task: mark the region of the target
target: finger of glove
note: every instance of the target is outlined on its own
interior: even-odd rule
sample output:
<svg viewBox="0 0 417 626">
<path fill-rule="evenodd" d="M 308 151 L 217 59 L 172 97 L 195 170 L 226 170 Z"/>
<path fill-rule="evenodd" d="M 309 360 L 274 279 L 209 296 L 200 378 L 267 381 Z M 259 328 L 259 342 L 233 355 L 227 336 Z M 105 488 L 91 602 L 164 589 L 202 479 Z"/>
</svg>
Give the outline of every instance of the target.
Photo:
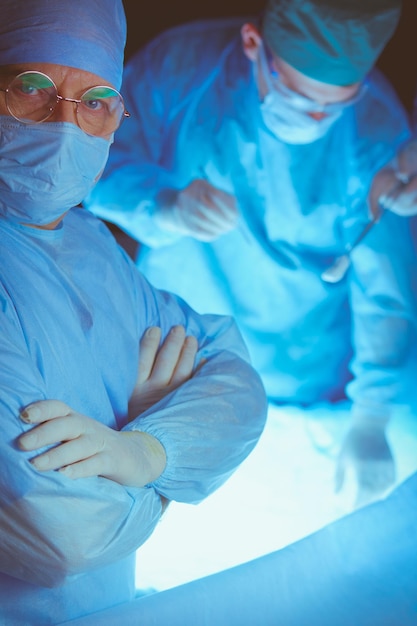
<svg viewBox="0 0 417 626">
<path fill-rule="evenodd" d="M 190 204 L 200 204 L 213 206 L 215 205 L 224 207 L 225 210 L 230 211 L 237 212 L 235 196 L 216 187 L 204 179 L 195 179 L 192 183 L 178 194 L 177 199 L 177 203 L 179 206 L 183 205 L 185 209 Z"/>
<path fill-rule="evenodd" d="M 183 220 L 188 215 L 198 213 L 206 219 L 210 219 L 211 215 L 221 216 L 224 221 L 231 222 L 236 221 L 238 216 L 238 211 L 234 196 L 215 187 L 203 179 L 196 179 L 190 186 L 181 192 L 177 198 L 176 209 L 183 214 Z"/>
<path fill-rule="evenodd" d="M 165 385 L 169 384 L 181 357 L 181 353 L 185 342 L 185 327 L 178 325 L 172 328 L 166 337 L 157 355 L 151 376 L 151 383 L 159 385 Z"/>
<path fill-rule="evenodd" d="M 229 196 L 226 202 L 220 194 L 211 195 L 207 194 L 201 198 L 197 208 L 199 214 L 214 226 L 222 227 L 233 226 L 236 222 L 238 218 L 238 213 L 233 196 Z"/>
<path fill-rule="evenodd" d="M 406 184 L 398 197 L 393 203 L 391 207 L 390 207 L 393 212 L 400 216 L 409 216 L 417 214 L 417 177 Z"/>
<path fill-rule="evenodd" d="M 103 471 L 101 462 L 97 455 L 93 456 L 60 468 L 59 472 L 63 474 L 69 478 L 74 479 L 93 477 L 102 475 L 102 471 Z"/>
<path fill-rule="evenodd" d="M 33 450 L 77 438 L 90 430 L 90 423 L 95 421 L 76 413 L 74 413 L 69 416 L 59 417 L 43 423 L 20 436 L 18 441 L 20 449 L 27 450 Z"/>
<path fill-rule="evenodd" d="M 115 467 L 111 470 L 104 467 L 101 454 L 89 458 L 65 467 L 59 470 L 63 474 L 72 479 L 86 478 L 99 476 L 113 481 L 125 486 L 140 488 L 148 484 L 147 477 L 133 471 L 124 471 L 119 467 Z"/>
<path fill-rule="evenodd" d="M 379 203 L 380 199 L 385 197 L 390 191 L 393 188 L 398 184 L 398 180 L 395 171 L 392 167 L 387 167 L 380 170 L 374 177 L 369 195 L 369 201 L 371 212 L 374 217 L 378 216 L 380 209 Z"/>
<path fill-rule="evenodd" d="M 184 224 L 193 229 L 203 229 L 210 232 L 221 224 L 222 220 L 221 216 L 215 207 L 211 207 L 200 202 L 193 205 L 192 210 L 185 211 L 181 212 L 181 218 Z"/>
<path fill-rule="evenodd" d="M 117 447 L 96 454 L 72 464 L 61 468 L 60 472 L 72 479 L 84 478 L 96 476 L 100 476 L 126 486 L 137 487 L 142 487 L 149 483 L 149 475 L 140 460 L 133 458 L 126 449 Z"/>
<path fill-rule="evenodd" d="M 192 237 L 198 241 L 206 243 L 209 243 L 214 241 L 218 239 L 225 232 L 221 231 L 223 232 L 212 234 L 213 233 L 198 232 L 194 232 L 192 233 Z"/>
<path fill-rule="evenodd" d="M 141 384 L 146 381 L 149 377 L 155 364 L 155 360 L 159 347 L 161 335 L 161 329 L 158 327 L 149 327 L 146 331 L 140 341 L 139 348 L 139 364 L 138 369 L 137 384 Z"/>
<path fill-rule="evenodd" d="M 55 470 L 71 464 L 79 462 L 96 454 L 101 449 L 101 442 L 91 435 L 86 435 L 61 444 L 32 459 L 31 462 L 39 471 Z"/>
<path fill-rule="evenodd" d="M 207 241 L 212 240 L 233 229 L 236 224 L 235 220 L 229 221 L 217 213 L 215 209 L 201 209 L 201 206 L 194 214 L 188 213 L 184 218 L 184 223 L 193 236 L 198 237 L 203 241 L 202 237 L 205 237 Z"/>
<path fill-rule="evenodd" d="M 233 227 L 233 223 L 231 223 L 221 215 L 216 207 L 212 204 L 208 206 L 206 200 L 199 198 L 187 198 L 187 201 L 177 202 L 170 215 L 166 214 L 164 218 L 166 222 L 170 222 L 170 227 L 179 232 L 186 235 L 190 235 L 201 241 L 212 241 L 225 232 Z"/>
<path fill-rule="evenodd" d="M 236 221 L 238 217 L 238 210 L 236 200 L 234 196 L 228 193 L 218 189 L 216 189 L 213 193 L 211 198 L 214 205 L 220 209 L 222 214 L 230 220 L 228 221 Z"/>
<path fill-rule="evenodd" d="M 27 423 L 40 423 L 70 414 L 72 410 L 67 404 L 57 400 L 42 400 L 29 405 L 20 413 L 21 419 Z"/>
<path fill-rule="evenodd" d="M 198 349 L 198 340 L 193 336 L 186 336 L 176 367 L 171 379 L 170 383 L 175 386 L 179 385 L 190 379 L 194 371 L 195 359 Z"/>
<path fill-rule="evenodd" d="M 86 478 L 100 476 L 111 479 L 123 485 L 121 473 L 119 474 L 113 469 L 112 471 L 108 466 L 109 464 L 106 458 L 106 456 L 99 453 L 66 466 L 62 467 L 59 472 L 72 479 Z"/>
</svg>

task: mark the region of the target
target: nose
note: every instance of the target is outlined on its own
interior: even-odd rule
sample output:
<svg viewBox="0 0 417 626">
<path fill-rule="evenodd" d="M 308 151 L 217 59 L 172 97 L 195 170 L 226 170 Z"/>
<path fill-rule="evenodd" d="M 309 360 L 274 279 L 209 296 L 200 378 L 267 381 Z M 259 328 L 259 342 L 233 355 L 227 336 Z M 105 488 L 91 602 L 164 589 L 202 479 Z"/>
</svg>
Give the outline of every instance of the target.
<svg viewBox="0 0 417 626">
<path fill-rule="evenodd" d="M 327 117 L 327 113 L 323 112 L 308 112 L 307 115 L 313 119 L 317 121 L 321 121 L 325 118 Z"/>
<path fill-rule="evenodd" d="M 54 105 L 54 110 L 52 114 L 48 119 L 48 121 L 53 122 L 69 122 L 77 125 L 76 107 L 75 103 L 69 101 L 61 100 L 61 99 Z"/>
</svg>

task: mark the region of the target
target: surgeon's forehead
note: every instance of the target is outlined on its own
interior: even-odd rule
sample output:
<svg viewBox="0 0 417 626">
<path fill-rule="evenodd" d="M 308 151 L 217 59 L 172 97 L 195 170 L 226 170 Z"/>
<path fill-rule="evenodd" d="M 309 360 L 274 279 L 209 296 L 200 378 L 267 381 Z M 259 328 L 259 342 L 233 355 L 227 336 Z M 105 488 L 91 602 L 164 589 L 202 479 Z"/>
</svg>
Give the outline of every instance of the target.
<svg viewBox="0 0 417 626">
<path fill-rule="evenodd" d="M 281 78 L 286 85 L 293 90 L 311 99 L 318 100 L 323 99 L 328 103 L 341 101 L 349 99 L 356 94 L 360 86 L 360 82 L 347 85 L 333 85 L 319 81 L 304 74 L 276 55 L 272 54 L 274 66 L 279 73 Z"/>
<path fill-rule="evenodd" d="M 0 77 L 8 77 L 12 78 L 17 75 L 27 71 L 38 71 L 48 75 L 57 83 L 63 80 L 69 80 L 76 82 L 85 83 L 87 87 L 100 85 L 113 86 L 106 80 L 98 75 L 78 68 L 50 63 L 24 63 L 4 65 L 0 66 Z"/>
</svg>

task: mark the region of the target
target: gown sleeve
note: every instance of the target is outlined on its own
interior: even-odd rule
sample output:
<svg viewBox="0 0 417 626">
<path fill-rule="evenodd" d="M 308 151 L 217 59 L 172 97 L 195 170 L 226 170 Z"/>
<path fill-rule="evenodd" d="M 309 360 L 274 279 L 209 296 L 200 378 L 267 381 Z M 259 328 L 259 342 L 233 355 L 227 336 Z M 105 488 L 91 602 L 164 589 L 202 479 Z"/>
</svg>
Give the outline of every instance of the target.
<svg viewBox="0 0 417 626">
<path fill-rule="evenodd" d="M 124 430 L 140 430 L 150 433 L 162 443 L 167 455 L 167 464 L 164 472 L 152 485 L 166 498 L 184 502 L 198 502 L 219 487 L 248 455 L 260 437 L 265 423 L 267 407 L 265 392 L 259 376 L 250 364 L 246 348 L 233 318 L 227 316 L 209 315 L 199 315 L 181 299 L 167 292 L 155 290 L 140 274 L 140 291 L 153 309 L 152 325 L 161 326 L 163 338 L 174 324 L 184 325 L 187 333 L 195 336 L 199 344 L 197 359 L 204 359 L 205 363 L 191 379 L 125 426 Z"/>
<path fill-rule="evenodd" d="M 45 385 L 40 372 L 33 364 L 25 348 L 22 336 L 16 324 L 2 310 L 0 318 L 0 456 L 2 463 L 0 478 L 0 571 L 16 578 L 47 587 L 59 586 L 69 576 L 100 567 L 121 559 L 136 550 L 151 534 L 161 515 L 161 498 L 153 488 L 127 488 L 101 477 L 72 480 L 57 472 L 39 473 L 29 462 L 31 455 L 17 448 L 16 439 L 28 428 L 19 417 L 19 411 L 30 402 L 46 399 Z"/>
</svg>

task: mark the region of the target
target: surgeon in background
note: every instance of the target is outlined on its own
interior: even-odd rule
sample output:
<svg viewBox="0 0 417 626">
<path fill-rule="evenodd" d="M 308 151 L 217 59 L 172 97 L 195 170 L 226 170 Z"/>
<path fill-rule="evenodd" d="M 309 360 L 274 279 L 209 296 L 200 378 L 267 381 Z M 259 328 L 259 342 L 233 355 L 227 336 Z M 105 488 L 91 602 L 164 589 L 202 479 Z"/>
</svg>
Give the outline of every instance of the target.
<svg viewBox="0 0 417 626">
<path fill-rule="evenodd" d="M 259 376 L 251 366 L 240 334 L 231 317 L 198 314 L 174 295 L 156 290 L 148 283 L 99 219 L 78 205 L 103 171 L 113 135 L 127 113 L 120 92 L 126 24 L 121 0 L 25 0 L 0 0 L 0 459 L 0 625 L 5 626 L 44 626 L 70 620 L 132 599 L 135 595 L 135 551 L 152 533 L 170 499 L 195 504 L 217 489 L 249 454 L 263 430 L 267 402 Z"/>
<path fill-rule="evenodd" d="M 337 490 L 344 486 L 346 475 L 352 475 L 357 484 L 359 505 L 383 494 L 395 481 L 394 461 L 386 436 L 386 427 L 398 404 L 408 397 L 402 376 L 409 365 L 409 346 L 414 334 L 414 310 L 408 268 L 416 263 L 406 221 L 388 212 L 364 237 L 371 219 L 367 197 L 372 178 L 410 135 L 407 115 L 393 89 L 374 65 L 401 16 L 399 0 L 269 0 L 260 19 L 235 18 L 192 22 L 162 33 L 129 60 L 124 77 L 124 91 L 132 119 L 118 134 L 102 179 L 87 199 L 86 206 L 97 215 L 116 224 L 141 243 L 136 264 L 159 287 L 171 289 L 187 299 L 201 312 L 233 313 L 248 344 L 253 362 L 263 379 L 269 399 L 278 404 L 290 403 L 304 406 L 350 400 L 352 423 L 341 444 L 335 472 Z"/>
</svg>

